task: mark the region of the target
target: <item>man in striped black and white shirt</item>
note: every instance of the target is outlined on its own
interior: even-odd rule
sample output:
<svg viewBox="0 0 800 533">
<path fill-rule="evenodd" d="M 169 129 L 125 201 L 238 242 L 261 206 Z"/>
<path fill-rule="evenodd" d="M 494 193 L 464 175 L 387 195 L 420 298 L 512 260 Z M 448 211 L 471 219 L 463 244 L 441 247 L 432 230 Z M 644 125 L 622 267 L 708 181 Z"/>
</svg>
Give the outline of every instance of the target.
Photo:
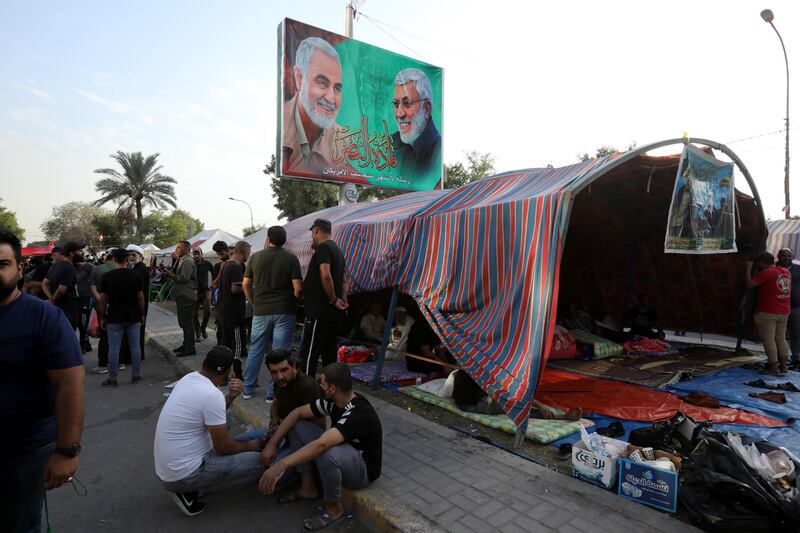
<svg viewBox="0 0 800 533">
<path fill-rule="evenodd" d="M 322 369 L 319 383 L 325 398 L 293 410 L 282 422 L 262 452 L 262 462 L 269 465 L 275 459 L 278 445 L 283 438 L 288 436 L 293 453 L 273 463 L 261 477 L 259 488 L 265 495 L 274 492 L 277 482 L 288 468 L 296 467 L 301 477 L 301 485 L 297 492 L 285 496 L 280 500 L 285 503 L 300 499 L 317 500 L 320 491 L 314 480 L 312 465 L 318 469 L 325 506 L 323 513 L 304 521 L 305 530 L 318 530 L 343 521 L 347 516 L 340 502 L 341 486 L 354 490 L 364 488 L 380 476 L 382 457 L 382 427 L 377 414 L 367 399 L 353 391 L 349 367 L 342 363 L 332 363 Z M 324 416 L 331 417 L 331 428 L 326 431 L 312 423 L 310 419 Z"/>
</svg>

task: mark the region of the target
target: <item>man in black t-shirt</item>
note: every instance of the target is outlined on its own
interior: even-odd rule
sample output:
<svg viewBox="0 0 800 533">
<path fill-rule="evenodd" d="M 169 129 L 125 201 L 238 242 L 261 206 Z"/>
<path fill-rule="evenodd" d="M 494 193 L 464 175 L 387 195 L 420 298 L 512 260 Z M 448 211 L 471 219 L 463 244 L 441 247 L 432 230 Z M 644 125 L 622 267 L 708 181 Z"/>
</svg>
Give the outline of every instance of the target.
<svg viewBox="0 0 800 533">
<path fill-rule="evenodd" d="M 315 377 L 318 359 L 322 356 L 323 367 L 336 361 L 337 341 L 337 331 L 348 305 L 347 301 L 348 285 L 345 276 L 345 260 L 342 252 L 338 246 L 331 238 L 332 227 L 330 221 L 317 218 L 311 228 L 314 251 L 303 284 L 303 294 L 306 319 L 304 327 L 301 368 L 305 374 Z"/>
<path fill-rule="evenodd" d="M 250 257 L 251 245 L 245 241 L 238 241 L 234 247 L 230 259 L 222 265 L 220 274 L 219 289 L 219 300 L 217 304 L 219 327 L 220 325 L 222 333 L 221 343 L 231 349 L 236 357 L 246 357 L 245 310 L 245 296 L 242 286 L 244 274 L 243 263 Z"/>
<path fill-rule="evenodd" d="M 145 320 L 145 302 L 142 277 L 137 273 L 127 268 L 128 260 L 128 251 L 119 247 L 112 252 L 115 268 L 102 276 L 99 287 L 100 301 L 98 317 L 100 328 L 107 328 L 109 343 L 109 362 L 108 369 L 109 377 L 102 385 L 116 387 L 119 358 L 123 335 L 127 335 L 133 369 L 132 384 L 140 381 L 141 350 L 140 343 L 140 328 Z"/>
<path fill-rule="evenodd" d="M 325 398 L 294 410 L 282 422 L 262 452 L 262 461 L 268 465 L 275 459 L 278 445 L 283 438 L 288 436 L 293 453 L 273 463 L 260 479 L 259 488 L 262 493 L 269 494 L 274 492 L 277 482 L 288 468 L 296 467 L 301 477 L 301 484 L 296 494 L 289 495 L 288 501 L 300 499 L 315 499 L 320 495 L 313 476 L 312 465 L 318 469 L 325 506 L 323 513 L 304 521 L 305 530 L 318 530 L 339 523 L 346 518 L 340 499 L 342 485 L 351 490 L 363 489 L 380 476 L 382 461 L 382 427 L 376 412 L 366 398 L 353 392 L 350 370 L 344 363 L 333 363 L 323 368 L 320 378 L 320 386 Z M 308 420 L 320 416 L 330 416 L 332 428 L 326 431 Z"/>
<path fill-rule="evenodd" d="M 407 343 L 406 352 L 410 354 L 425 357 L 432 360 L 441 360 L 434 349 L 439 343 L 439 338 L 428 324 L 424 317 L 419 317 L 415 321 L 410 330 Z M 436 364 L 406 356 L 406 366 L 409 371 L 427 374 L 432 376 L 442 373 L 444 367 Z"/>
<path fill-rule="evenodd" d="M 59 254 L 60 260 L 54 262 L 43 283 L 42 288 L 50 303 L 54 304 L 64 312 L 73 328 L 77 330 L 79 319 L 79 307 L 76 283 L 76 273 L 73 261 L 76 255 L 82 254 L 82 246 L 75 242 L 69 241 L 62 248 L 62 254 Z"/>
<path fill-rule="evenodd" d="M 218 301 L 220 276 L 221 269 L 222 265 L 230 259 L 229 247 L 226 242 L 219 240 L 213 244 L 212 249 L 218 258 L 218 262 L 213 265 L 211 286 L 212 302 L 214 306 L 214 313 L 216 332 L 216 339 L 218 345 L 222 344 L 222 329 L 220 325 Z"/>
<path fill-rule="evenodd" d="M 200 342 L 201 338 L 208 338 L 206 331 L 210 316 L 209 281 L 209 277 L 212 267 L 211 263 L 203 258 L 202 250 L 197 248 L 192 251 L 197 270 L 197 290 L 198 294 L 194 309 L 194 324 L 195 338 L 196 342 Z M 202 322 L 200 318 L 200 311 L 202 308 Z"/>
</svg>

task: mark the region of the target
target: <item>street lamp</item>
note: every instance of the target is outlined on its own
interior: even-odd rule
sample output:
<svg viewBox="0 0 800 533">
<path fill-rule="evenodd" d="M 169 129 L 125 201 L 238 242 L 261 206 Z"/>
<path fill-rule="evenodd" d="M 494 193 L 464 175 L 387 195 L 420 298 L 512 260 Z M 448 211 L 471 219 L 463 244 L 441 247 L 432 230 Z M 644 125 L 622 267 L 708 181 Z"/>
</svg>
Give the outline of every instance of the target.
<svg viewBox="0 0 800 533">
<path fill-rule="evenodd" d="M 254 229 L 253 215 L 252 208 L 249 203 L 243 200 L 234 198 L 229 196 L 229 200 L 241 202 L 248 206 L 248 207 L 250 211 L 251 225 L 251 229 Z"/>
<path fill-rule="evenodd" d="M 790 219 L 790 194 L 789 187 L 790 165 L 789 133 L 790 129 L 789 112 L 789 66 L 787 54 L 783 39 L 773 23 L 774 17 L 773 11 L 766 9 L 760 13 L 761 18 L 771 26 L 779 38 L 783 51 L 786 67 L 786 106 L 785 129 L 786 138 L 785 145 L 785 178 L 784 182 L 785 196 L 785 218 Z"/>
</svg>

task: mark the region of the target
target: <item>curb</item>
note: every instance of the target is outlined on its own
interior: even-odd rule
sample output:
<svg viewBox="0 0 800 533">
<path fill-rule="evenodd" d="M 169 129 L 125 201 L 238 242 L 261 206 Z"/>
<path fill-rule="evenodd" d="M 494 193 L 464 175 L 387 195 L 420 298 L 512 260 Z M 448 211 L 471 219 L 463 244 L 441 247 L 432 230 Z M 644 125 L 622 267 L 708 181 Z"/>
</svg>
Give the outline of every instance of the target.
<svg viewBox="0 0 800 533">
<path fill-rule="evenodd" d="M 402 504 L 379 488 L 372 486 L 362 490 L 352 491 L 342 488 L 342 502 L 345 507 L 357 511 L 359 519 L 371 530 L 377 532 L 437 533 L 444 531 L 440 526 L 415 510 Z M 266 426 L 269 420 L 266 414 L 266 409 L 257 409 L 262 402 L 235 401 L 229 409 L 245 424 L 258 428 Z M 196 370 L 183 359 L 176 356 L 169 348 L 162 345 L 145 332 L 145 344 L 150 351 L 175 366 L 181 374 L 185 375 Z"/>
</svg>

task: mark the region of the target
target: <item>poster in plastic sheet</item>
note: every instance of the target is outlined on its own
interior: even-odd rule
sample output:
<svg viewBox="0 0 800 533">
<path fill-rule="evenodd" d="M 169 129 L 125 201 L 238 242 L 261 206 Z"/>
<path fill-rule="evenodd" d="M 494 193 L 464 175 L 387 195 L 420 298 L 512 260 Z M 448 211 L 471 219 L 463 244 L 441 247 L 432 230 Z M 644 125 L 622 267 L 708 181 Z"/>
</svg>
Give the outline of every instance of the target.
<svg viewBox="0 0 800 533">
<path fill-rule="evenodd" d="M 733 172 L 733 164 L 720 161 L 687 143 L 682 153 L 674 188 L 668 217 L 665 241 L 665 253 L 700 254 L 725 253 L 733 253 L 737 251 L 735 240 L 735 198 Z"/>
<path fill-rule="evenodd" d="M 438 67 L 334 33 L 286 18 L 278 27 L 278 121 L 277 172 L 280 177 L 365 185 L 410 191 L 431 190 L 440 185 L 442 178 L 442 94 L 443 70 Z"/>
</svg>

